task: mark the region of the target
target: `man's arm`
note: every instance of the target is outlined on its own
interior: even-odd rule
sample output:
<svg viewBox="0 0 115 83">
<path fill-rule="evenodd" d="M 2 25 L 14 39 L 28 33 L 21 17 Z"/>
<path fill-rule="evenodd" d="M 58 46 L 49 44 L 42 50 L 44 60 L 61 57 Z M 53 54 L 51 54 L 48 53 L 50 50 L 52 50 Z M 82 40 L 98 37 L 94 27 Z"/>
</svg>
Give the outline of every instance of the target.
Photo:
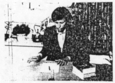
<svg viewBox="0 0 115 83">
<path fill-rule="evenodd" d="M 47 28 L 46 27 L 43 37 L 43 42 L 42 40 L 43 44 L 43 47 L 41 51 L 39 52 L 43 55 L 39 57 L 41 57 L 41 59 L 42 59 L 46 57 L 47 55 L 48 57 L 48 51 L 50 44 L 50 37 L 49 30 L 51 29 Z"/>
<path fill-rule="evenodd" d="M 43 37 L 43 45 L 42 49 L 38 54 L 37 56 L 32 56 L 34 57 L 29 58 L 27 62 L 29 63 L 32 62 L 39 62 L 44 58 L 46 57 L 48 53 L 47 52 L 48 47 L 49 43 L 48 39 L 49 40 L 48 34 L 49 36 L 47 29 L 46 29 L 44 34 Z"/>
</svg>

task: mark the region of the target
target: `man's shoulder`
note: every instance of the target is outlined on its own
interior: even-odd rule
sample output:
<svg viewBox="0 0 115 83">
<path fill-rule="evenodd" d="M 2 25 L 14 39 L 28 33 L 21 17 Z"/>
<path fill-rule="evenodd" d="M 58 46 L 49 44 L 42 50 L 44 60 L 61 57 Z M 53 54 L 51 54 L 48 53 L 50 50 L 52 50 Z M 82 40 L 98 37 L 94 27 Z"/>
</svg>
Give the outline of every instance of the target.
<svg viewBox="0 0 115 83">
<path fill-rule="evenodd" d="M 75 26 L 75 25 L 71 23 L 67 23 L 66 26 L 70 28 L 74 28 Z"/>
<path fill-rule="evenodd" d="M 76 32 L 76 28 L 75 25 L 71 24 L 67 24 L 66 27 L 67 27 L 67 31 L 71 32 L 73 32 L 71 33 Z"/>
<path fill-rule="evenodd" d="M 51 27 L 47 27 L 46 30 L 53 30 L 57 27 L 53 26 L 49 26 Z"/>
<path fill-rule="evenodd" d="M 45 30 L 45 32 L 49 33 L 53 33 L 54 32 L 56 27 L 54 26 L 50 26 L 52 27 L 47 27 Z"/>
<path fill-rule="evenodd" d="M 75 29 L 75 25 L 70 23 L 67 23 L 66 26 L 68 29 L 74 30 Z"/>
</svg>

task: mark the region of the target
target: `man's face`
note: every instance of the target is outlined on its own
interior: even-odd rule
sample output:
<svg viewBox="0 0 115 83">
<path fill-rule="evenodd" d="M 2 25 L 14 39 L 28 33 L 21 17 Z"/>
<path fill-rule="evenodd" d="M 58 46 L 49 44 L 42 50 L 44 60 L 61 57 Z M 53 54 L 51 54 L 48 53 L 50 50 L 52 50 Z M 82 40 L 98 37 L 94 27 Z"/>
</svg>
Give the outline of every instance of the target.
<svg viewBox="0 0 115 83">
<path fill-rule="evenodd" d="M 66 23 L 64 19 L 60 20 L 55 21 L 56 27 L 59 32 L 62 32 L 63 28 L 65 24 Z"/>
</svg>

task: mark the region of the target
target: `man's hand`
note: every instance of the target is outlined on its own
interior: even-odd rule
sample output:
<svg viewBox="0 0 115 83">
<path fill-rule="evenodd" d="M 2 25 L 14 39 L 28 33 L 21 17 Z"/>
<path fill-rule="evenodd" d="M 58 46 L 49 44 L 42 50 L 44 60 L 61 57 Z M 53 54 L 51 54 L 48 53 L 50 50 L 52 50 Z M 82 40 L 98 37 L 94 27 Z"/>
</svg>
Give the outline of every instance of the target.
<svg viewBox="0 0 115 83">
<path fill-rule="evenodd" d="M 57 63 L 58 64 L 61 66 L 67 65 L 67 62 L 61 59 L 55 60 Z"/>
<path fill-rule="evenodd" d="M 70 57 L 68 55 L 66 58 L 62 59 L 55 60 L 57 63 L 58 64 L 61 66 L 67 65 L 68 61 L 70 61 Z"/>
<path fill-rule="evenodd" d="M 38 54 L 40 55 L 29 58 L 27 62 L 29 63 L 34 62 L 40 62 L 41 60 L 41 58 L 42 54 Z"/>
</svg>

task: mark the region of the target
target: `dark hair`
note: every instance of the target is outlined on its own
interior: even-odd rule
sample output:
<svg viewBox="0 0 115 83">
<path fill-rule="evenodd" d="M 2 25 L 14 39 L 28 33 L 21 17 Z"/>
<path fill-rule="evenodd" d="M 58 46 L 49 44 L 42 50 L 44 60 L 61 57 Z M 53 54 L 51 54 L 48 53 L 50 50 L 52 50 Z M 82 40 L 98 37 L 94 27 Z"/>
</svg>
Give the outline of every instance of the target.
<svg viewBox="0 0 115 83">
<path fill-rule="evenodd" d="M 65 19 L 66 22 L 69 21 L 72 16 L 71 15 L 71 14 L 67 8 L 63 7 L 59 7 L 57 8 L 53 11 L 52 16 L 51 16 L 53 21 L 55 21 Z"/>
</svg>

